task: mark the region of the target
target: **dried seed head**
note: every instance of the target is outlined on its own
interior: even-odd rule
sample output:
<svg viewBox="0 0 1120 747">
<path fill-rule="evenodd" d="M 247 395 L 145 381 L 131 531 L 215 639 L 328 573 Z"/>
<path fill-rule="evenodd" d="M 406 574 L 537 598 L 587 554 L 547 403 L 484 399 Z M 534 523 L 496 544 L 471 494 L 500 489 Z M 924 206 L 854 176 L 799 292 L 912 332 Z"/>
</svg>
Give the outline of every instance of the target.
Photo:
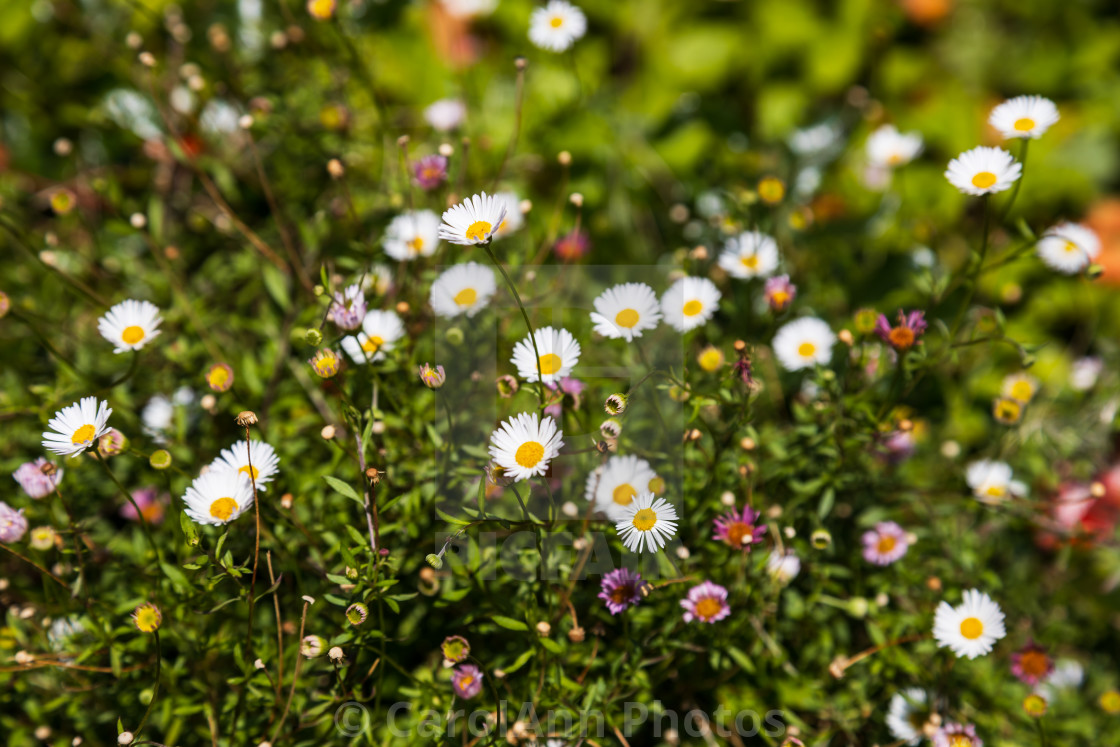
<svg viewBox="0 0 1120 747">
<path fill-rule="evenodd" d="M 248 427 L 258 423 L 258 417 L 251 411 L 241 411 L 236 418 L 236 422 L 239 426 Z"/>
</svg>

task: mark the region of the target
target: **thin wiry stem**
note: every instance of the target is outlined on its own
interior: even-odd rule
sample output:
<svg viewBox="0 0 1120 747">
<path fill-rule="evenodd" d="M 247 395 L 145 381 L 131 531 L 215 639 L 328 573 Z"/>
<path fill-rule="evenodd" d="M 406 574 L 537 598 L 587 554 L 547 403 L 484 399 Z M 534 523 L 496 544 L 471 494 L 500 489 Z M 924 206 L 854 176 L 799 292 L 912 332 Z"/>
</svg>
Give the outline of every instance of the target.
<svg viewBox="0 0 1120 747">
<path fill-rule="evenodd" d="M 246 651 L 252 651 L 252 644 L 253 616 L 255 600 L 255 582 L 258 569 L 261 527 L 259 502 L 257 488 L 255 481 L 255 471 L 251 463 L 251 451 L 250 426 L 246 424 L 245 429 L 248 470 L 253 489 L 255 518 L 255 539 L 253 568 L 249 596 L 248 621 L 246 639 Z"/>
<path fill-rule="evenodd" d="M 527 327 L 534 352 L 538 376 L 538 391 L 541 407 L 545 404 L 545 398 L 543 378 L 543 372 L 541 368 L 541 362 L 534 329 L 518 292 L 502 263 L 497 258 L 493 251 L 490 240 L 483 246 L 493 264 L 498 268 L 517 305 L 520 310 Z"/>
<path fill-rule="evenodd" d="M 307 612 L 310 605 L 305 599 L 302 613 L 299 636 L 296 649 L 296 664 L 294 669 L 293 678 L 283 713 L 274 730 L 271 737 L 271 742 L 275 742 L 281 730 L 289 712 L 296 687 L 302 666 L 302 662 L 303 658 L 300 650 L 304 636 Z M 278 654 L 282 656 L 282 651 Z"/>
<path fill-rule="evenodd" d="M 518 58 L 515 62 L 517 68 L 514 121 L 514 126 L 510 141 L 504 154 L 491 186 L 491 192 L 495 191 L 503 175 L 506 165 L 516 149 L 518 143 L 521 127 L 524 93 L 524 87 L 525 69 L 527 64 L 524 58 Z"/>
<path fill-rule="evenodd" d="M 156 656 L 156 664 L 155 681 L 151 698 L 139 725 L 134 734 L 138 738 L 146 723 L 156 701 L 159 690 L 162 657 L 161 654 L 160 642 L 158 628 L 152 632 L 155 638 Z"/>
<path fill-rule="evenodd" d="M 0 549 L 3 549 L 14 556 L 34 567 L 46 576 L 53 580 L 69 592 L 71 592 L 71 588 L 67 583 L 51 572 L 34 561 L 14 550 L 7 543 L 0 543 Z"/>
</svg>

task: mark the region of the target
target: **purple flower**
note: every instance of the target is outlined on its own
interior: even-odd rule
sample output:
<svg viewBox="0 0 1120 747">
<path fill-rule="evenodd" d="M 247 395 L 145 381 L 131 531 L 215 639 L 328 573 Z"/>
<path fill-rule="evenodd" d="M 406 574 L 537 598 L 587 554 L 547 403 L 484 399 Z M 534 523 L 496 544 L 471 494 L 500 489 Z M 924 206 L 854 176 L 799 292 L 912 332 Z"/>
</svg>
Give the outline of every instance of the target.
<svg viewBox="0 0 1120 747">
<path fill-rule="evenodd" d="M 1029 685 L 1036 685 L 1047 678 L 1054 671 L 1054 664 L 1044 648 L 1030 641 L 1020 650 L 1011 655 L 1011 670 L 1014 675 L 1023 682 Z"/>
<path fill-rule="evenodd" d="M 731 510 L 726 514 L 718 517 L 713 521 L 716 531 L 713 539 L 724 542 L 731 547 L 737 549 L 750 550 L 753 544 L 761 542 L 766 532 L 766 525 L 757 523 L 761 513 L 745 505 L 741 511 Z"/>
<path fill-rule="evenodd" d="M 864 559 L 871 563 L 882 566 L 888 565 L 900 559 L 906 554 L 909 545 L 906 534 L 900 525 L 892 521 L 876 523 L 875 528 L 864 533 L 862 540 L 864 546 L 863 553 Z"/>
<path fill-rule="evenodd" d="M 601 582 L 601 590 L 598 597 L 604 601 L 611 614 L 615 615 L 640 602 L 641 598 L 640 588 L 641 584 L 641 577 L 640 573 L 623 568 L 606 573 Z"/>
<path fill-rule="evenodd" d="M 351 331 L 360 327 L 367 313 L 367 305 L 359 285 L 355 284 L 349 286 L 342 292 L 334 292 L 332 304 L 328 312 L 327 319 L 342 329 Z"/>
<path fill-rule="evenodd" d="M 698 621 L 706 623 L 713 623 L 727 617 L 730 613 L 730 608 L 726 601 L 728 594 L 727 589 L 710 581 L 706 581 L 689 589 L 687 597 L 679 602 L 685 610 L 683 618 L 686 622 Z"/>
<path fill-rule="evenodd" d="M 886 451 L 881 455 L 887 462 L 896 463 L 906 460 L 914 453 L 916 446 L 913 432 L 897 430 L 885 435 L 882 442 Z"/>
<path fill-rule="evenodd" d="M 437 365 L 433 368 L 430 364 L 426 363 L 419 368 L 419 376 L 422 382 L 430 389 L 438 389 L 442 387 L 446 379 L 445 371 L 443 365 Z"/>
<path fill-rule="evenodd" d="M 17 542 L 22 539 L 28 527 L 28 523 L 21 510 L 17 511 L 4 502 L 0 501 L 0 542 L 9 543 Z"/>
<path fill-rule="evenodd" d="M 138 521 L 137 507 L 149 524 L 158 524 L 163 521 L 169 497 L 166 493 L 161 493 L 154 487 L 147 487 L 133 491 L 131 495 L 136 507 L 130 502 L 126 502 L 121 508 L 119 513 L 123 518 L 133 521 Z"/>
<path fill-rule="evenodd" d="M 740 357 L 733 363 L 732 368 L 735 375 L 741 380 L 743 384 L 750 386 L 753 382 L 752 375 L 752 366 L 750 358 L 746 351 L 740 353 Z"/>
<path fill-rule="evenodd" d="M 934 747 L 982 747 L 983 741 L 976 734 L 975 727 L 971 724 L 949 723 L 936 732 L 933 739 Z"/>
<path fill-rule="evenodd" d="M 573 408 L 579 408 L 581 401 L 581 396 L 586 385 L 578 379 L 569 376 L 562 379 L 557 383 L 545 384 L 552 390 L 571 397 Z M 558 420 L 562 414 L 562 395 L 546 407 L 544 413 Z"/>
<path fill-rule="evenodd" d="M 554 246 L 554 252 L 559 259 L 565 262 L 572 262 L 577 261 L 587 254 L 590 249 L 590 242 L 587 234 L 580 229 L 576 228 L 558 240 Z"/>
<path fill-rule="evenodd" d="M 878 318 L 874 331 L 886 342 L 899 352 L 904 352 L 910 349 L 916 343 L 928 326 L 924 318 L 924 312 L 919 310 L 913 311 L 907 315 L 901 308 L 898 312 L 898 325 L 892 328 L 886 316 L 881 314 Z"/>
<path fill-rule="evenodd" d="M 777 313 L 786 311 L 796 296 L 797 287 L 790 282 L 788 274 L 769 278 L 764 285 L 764 295 L 771 310 Z"/>
<path fill-rule="evenodd" d="M 419 159 L 414 165 L 414 175 L 417 185 L 426 190 L 431 190 L 439 187 L 446 181 L 448 159 L 441 155 L 429 155 Z"/>
<path fill-rule="evenodd" d="M 456 668 L 452 675 L 452 684 L 456 696 L 466 699 L 470 699 L 478 695 L 482 688 L 483 680 L 483 675 L 480 669 L 472 664 L 465 664 Z"/>
<path fill-rule="evenodd" d="M 41 457 L 32 462 L 28 462 L 21 465 L 12 473 L 13 477 L 30 497 L 34 499 L 40 499 L 52 493 L 60 482 L 64 471 L 56 468 L 54 463 Z"/>
</svg>

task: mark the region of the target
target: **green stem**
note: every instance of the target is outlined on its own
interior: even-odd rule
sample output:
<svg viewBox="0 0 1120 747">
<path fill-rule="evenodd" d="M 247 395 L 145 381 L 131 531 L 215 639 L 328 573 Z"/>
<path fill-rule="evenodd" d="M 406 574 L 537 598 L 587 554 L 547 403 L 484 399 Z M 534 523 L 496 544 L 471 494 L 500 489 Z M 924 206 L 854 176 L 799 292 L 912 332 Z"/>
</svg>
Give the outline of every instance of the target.
<svg viewBox="0 0 1120 747">
<path fill-rule="evenodd" d="M 538 391 L 541 407 L 545 405 L 545 398 L 543 376 L 539 352 L 535 336 L 535 332 L 519 294 L 502 263 L 496 257 L 492 249 L 490 240 L 483 246 L 491 261 L 499 270 L 504 280 L 520 310 L 528 329 L 530 340 L 532 344 L 537 365 L 538 379 Z"/>
<path fill-rule="evenodd" d="M 1021 167 L 1019 179 L 1017 179 L 1010 196 L 1008 202 L 1000 216 L 1000 222 L 1003 223 L 1009 215 L 1020 191 L 1026 172 L 1026 163 L 1030 138 L 1022 138 L 1019 156 L 1019 160 Z"/>
<path fill-rule="evenodd" d="M 132 497 L 130 493 L 117 478 L 107 463 L 95 447 L 93 453 L 95 457 L 101 464 L 111 479 L 120 491 L 133 507 L 136 511 L 144 533 L 150 546 L 156 555 L 162 571 L 163 562 L 161 553 L 151 534 L 151 531 L 146 518 L 143 512 Z"/>
<path fill-rule="evenodd" d="M 977 282 L 987 254 L 989 242 L 990 214 L 990 195 L 985 195 L 983 199 L 983 230 L 981 247 L 979 256 L 974 268 L 969 275 L 968 284 L 968 292 L 950 331 L 949 340 L 950 344 L 954 341 L 974 296 Z"/>
<path fill-rule="evenodd" d="M 157 652 L 156 664 L 155 683 L 153 687 L 152 695 L 146 710 L 134 734 L 134 738 L 138 738 L 144 727 L 148 719 L 156 700 L 159 690 L 162 657 L 158 629 L 153 632 L 155 640 L 156 654 Z"/>
</svg>

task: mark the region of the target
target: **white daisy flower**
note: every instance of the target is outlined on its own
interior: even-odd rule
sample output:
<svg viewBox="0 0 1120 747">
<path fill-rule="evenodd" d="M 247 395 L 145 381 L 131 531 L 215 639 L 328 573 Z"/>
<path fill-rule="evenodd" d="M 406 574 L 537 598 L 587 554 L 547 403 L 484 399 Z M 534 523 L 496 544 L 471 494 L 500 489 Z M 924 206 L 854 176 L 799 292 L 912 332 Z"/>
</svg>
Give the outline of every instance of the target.
<svg viewBox="0 0 1120 747">
<path fill-rule="evenodd" d="M 58 411 L 48 424 L 50 430 L 42 433 L 42 447 L 57 454 L 75 456 L 96 444 L 98 440 L 110 430 L 106 423 L 112 411 L 106 401 L 98 401 L 97 397 L 89 396 Z"/>
<path fill-rule="evenodd" d="M 248 479 L 255 479 L 258 490 L 264 491 L 278 470 L 279 459 L 272 446 L 265 442 L 257 440 L 248 441 L 240 440 L 222 452 L 210 465 L 212 471 L 228 471 L 243 475 Z"/>
<path fill-rule="evenodd" d="M 784 368 L 794 371 L 818 365 L 826 365 L 830 362 L 836 337 L 826 322 L 816 318 L 806 317 L 786 323 L 775 335 L 772 344 L 775 355 Z"/>
<path fill-rule="evenodd" d="M 208 525 L 221 525 L 235 520 L 247 509 L 251 507 L 253 500 L 253 493 L 250 481 L 239 473 L 228 470 L 211 470 L 195 479 L 187 489 L 183 497 L 186 513 L 196 523 Z"/>
<path fill-rule="evenodd" d="M 522 413 L 504 422 L 492 433 L 489 451 L 495 463 L 514 481 L 522 481 L 536 475 L 542 475 L 548 470 L 551 460 L 555 458 L 564 444 L 562 440 L 563 433 L 549 415 L 539 422 L 537 413 Z"/>
<path fill-rule="evenodd" d="M 886 718 L 886 724 L 893 737 L 904 742 L 911 747 L 918 745 L 924 737 L 922 729 L 927 719 L 927 714 L 923 712 L 927 700 L 926 691 L 916 688 L 909 688 L 891 697 Z"/>
<path fill-rule="evenodd" d="M 1099 238 L 1091 229 L 1079 224 L 1065 222 L 1048 229 L 1038 243 L 1036 250 L 1041 260 L 1057 272 L 1072 275 L 1080 273 L 1087 268 L 1091 261 L 1098 256 L 1101 247 Z"/>
<path fill-rule="evenodd" d="M 657 477 L 648 461 L 633 455 L 614 455 L 609 458 L 605 465 L 589 474 L 586 484 L 585 496 L 588 501 L 595 503 L 595 508 L 605 514 L 613 520 L 620 521 L 625 517 L 626 510 L 640 494 L 654 493 L 651 484 Z"/>
<path fill-rule="evenodd" d="M 995 107 L 989 116 L 989 123 L 1002 134 L 1005 139 L 1018 138 L 1028 138 L 1037 139 L 1059 120 L 1060 116 L 1057 107 L 1051 100 L 1038 96 L 1019 96 L 1008 100 Z"/>
<path fill-rule="evenodd" d="M 866 151 L 868 160 L 873 166 L 886 168 L 904 165 L 911 162 L 921 151 L 923 147 L 923 141 L 921 135 L 917 133 L 900 133 L 893 124 L 885 124 L 876 129 L 868 138 L 866 142 Z"/>
<path fill-rule="evenodd" d="M 643 492 L 628 505 L 616 522 L 616 530 L 626 547 L 633 552 L 654 552 L 664 547 L 666 542 L 676 534 L 677 529 L 676 522 L 678 517 L 675 508 L 665 499 L 655 497 L 653 493 Z"/>
<path fill-rule="evenodd" d="M 936 611 L 933 628 L 933 636 L 941 647 L 948 647 L 959 657 L 974 659 L 991 651 L 995 642 L 1005 636 L 1004 616 L 998 604 L 975 588 L 964 592 L 962 604 L 954 608 L 942 600 Z"/>
<path fill-rule="evenodd" d="M 1022 403 L 1029 403 L 1037 392 L 1040 385 L 1038 379 L 1024 372 L 1017 372 L 1004 378 L 1001 387 L 1002 396 L 1013 399 Z"/>
<path fill-rule="evenodd" d="M 677 280 L 661 297 L 661 309 L 666 322 L 682 333 L 686 332 L 704 324 L 713 316 L 718 307 L 721 293 L 711 280 L 701 277 L 685 277 Z"/>
<path fill-rule="evenodd" d="M 556 52 L 566 51 L 575 41 L 584 36 L 587 26 L 586 16 L 580 9 L 563 0 L 551 0 L 542 8 L 536 8 L 532 13 L 530 19 L 529 38 L 532 43 L 540 48 Z"/>
<path fill-rule="evenodd" d="M 341 345 L 346 352 L 358 364 L 384 359 L 384 353 L 394 348 L 395 342 L 403 336 L 405 331 L 403 323 L 398 315 L 392 311 L 370 310 L 363 321 L 362 330 L 357 336 L 347 336 L 341 340 Z"/>
<path fill-rule="evenodd" d="M 496 8 L 498 4 L 498 0 L 441 0 L 441 4 L 450 15 L 460 18 L 468 18 L 491 14 Z"/>
<path fill-rule="evenodd" d="M 578 362 L 581 352 L 580 343 L 564 328 L 558 329 L 548 326 L 535 331 L 536 351 L 528 335 L 514 346 L 511 363 L 517 367 L 519 376 L 529 382 L 536 382 L 538 378 L 538 361 L 535 355 L 539 354 L 539 370 L 545 384 L 557 382 L 569 375 L 572 369 Z"/>
<path fill-rule="evenodd" d="M 779 258 L 777 243 L 772 237 L 757 231 L 746 231 L 729 240 L 719 259 L 719 266 L 728 272 L 731 276 L 742 279 L 769 276 L 778 268 Z"/>
<path fill-rule="evenodd" d="M 966 473 L 966 480 L 975 497 L 982 502 L 989 503 L 998 503 L 1009 496 L 1021 496 L 1026 494 L 1027 490 L 1025 483 L 1014 480 L 1012 468 L 1007 464 L 1003 462 L 984 459 L 969 464 Z"/>
<path fill-rule="evenodd" d="M 520 229 L 524 224 L 524 216 L 521 209 L 521 201 L 515 193 L 510 191 L 497 192 L 492 198 L 504 205 L 506 211 L 505 218 L 494 232 L 495 238 L 502 238 Z"/>
<path fill-rule="evenodd" d="M 460 126 L 466 117 L 466 106 L 460 99 L 448 98 L 435 101 L 424 110 L 424 118 L 435 130 L 445 132 L 453 130 Z"/>
<path fill-rule="evenodd" d="M 842 134 L 837 126 L 831 122 L 824 122 L 794 131 L 788 138 L 788 145 L 795 154 L 803 158 L 812 158 L 826 153 L 834 148 L 838 143 Z"/>
<path fill-rule="evenodd" d="M 392 258 L 398 261 L 409 261 L 421 256 L 431 256 L 437 249 L 440 236 L 440 220 L 431 210 L 420 210 L 404 213 L 395 217 L 386 228 L 383 240 L 384 251 Z"/>
<path fill-rule="evenodd" d="M 965 194 L 977 196 L 1005 191 L 1021 176 L 1021 166 L 1007 151 L 997 147 L 979 146 L 961 154 L 950 161 L 944 175 L 952 185 Z"/>
<path fill-rule="evenodd" d="M 787 549 L 783 554 L 773 549 L 767 557 L 767 569 L 773 578 L 782 584 L 788 584 L 798 575 L 801 569 L 801 562 L 799 556 L 791 549 Z"/>
<path fill-rule="evenodd" d="M 446 210 L 441 217 L 443 222 L 439 229 L 439 238 L 461 245 L 473 245 L 489 243 L 507 216 L 507 210 L 504 202 L 482 192 Z"/>
<path fill-rule="evenodd" d="M 434 311 L 438 316 L 450 318 L 463 314 L 471 318 L 485 307 L 496 291 L 496 282 L 493 271 L 487 266 L 473 262 L 455 265 L 443 272 L 433 283 L 430 290 L 430 303 Z"/>
<path fill-rule="evenodd" d="M 159 326 L 162 321 L 159 308 L 150 302 L 130 299 L 114 305 L 98 322 L 98 329 L 104 338 L 115 345 L 114 352 L 118 354 L 132 350 L 139 350 L 145 346 L 148 341 L 160 334 Z"/>
<path fill-rule="evenodd" d="M 589 314 L 594 325 L 593 330 L 597 333 L 612 339 L 622 338 L 629 342 L 637 337 L 641 337 L 644 331 L 656 328 L 662 316 L 656 295 L 652 288 L 642 283 L 625 283 L 608 288 L 595 299 L 593 304 L 596 311 Z"/>
</svg>

